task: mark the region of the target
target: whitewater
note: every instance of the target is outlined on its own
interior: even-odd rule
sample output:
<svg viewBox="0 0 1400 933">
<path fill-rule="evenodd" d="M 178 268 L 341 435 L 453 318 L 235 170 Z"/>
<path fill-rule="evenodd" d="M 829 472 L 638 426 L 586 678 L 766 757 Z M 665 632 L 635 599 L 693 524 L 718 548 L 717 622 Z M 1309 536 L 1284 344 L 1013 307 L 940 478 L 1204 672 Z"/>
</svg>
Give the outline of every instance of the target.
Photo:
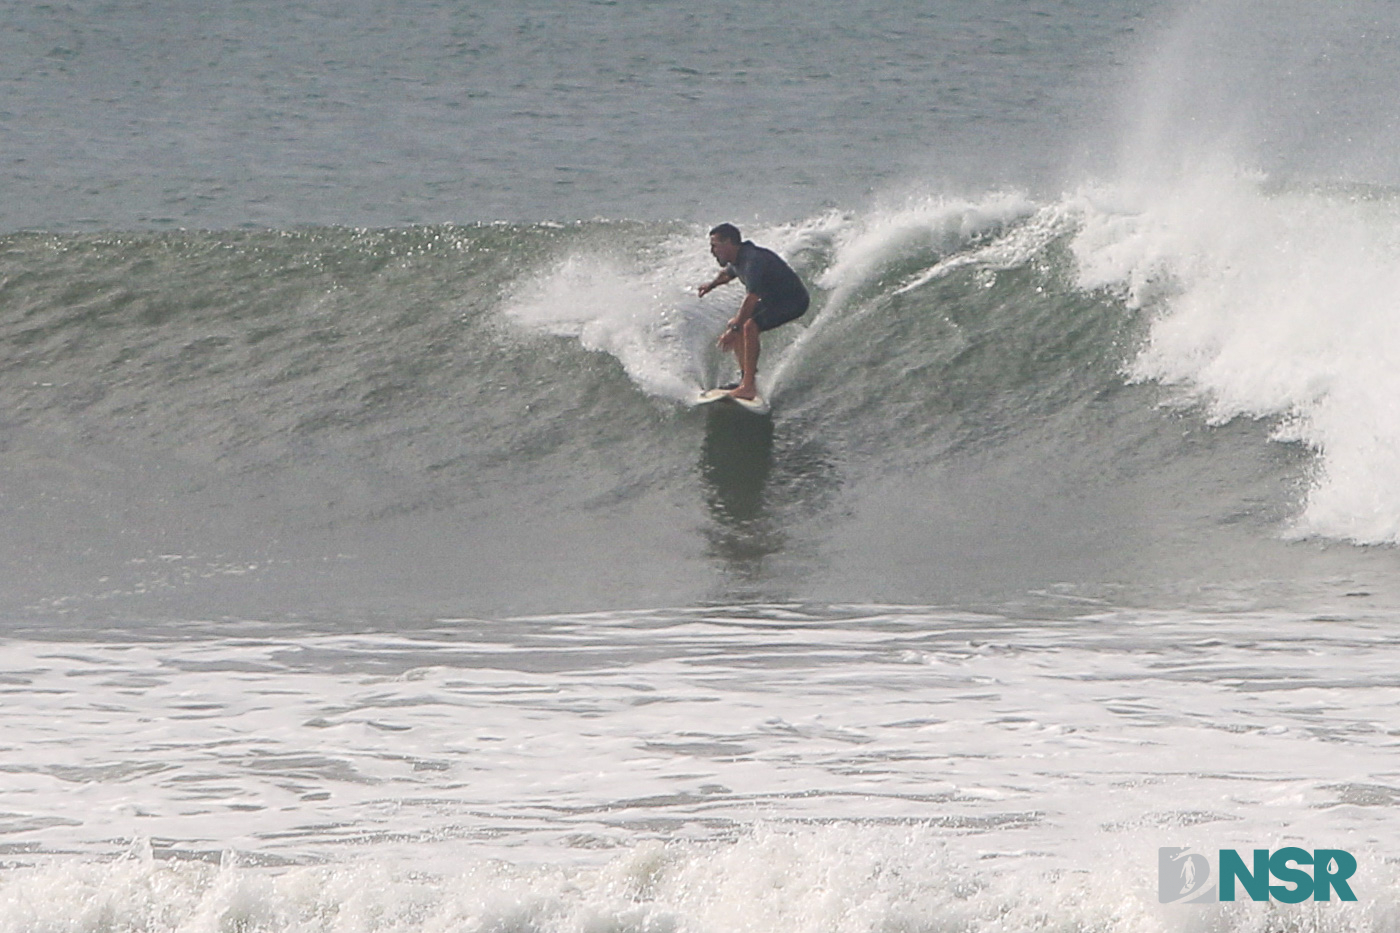
<svg viewBox="0 0 1400 933">
<path fill-rule="evenodd" d="M 1390 931 L 1400 928 L 1397 646 L 1400 434 L 1400 183 L 1391 82 L 1396 14 L 1382 3 L 869 4 L 739 11 L 721 3 L 480 6 L 417 0 L 322 9 L 298 2 L 211 11 L 0 5 L 0 125 L 7 130 L 0 235 L 0 932 L 933 933 L 937 931 Z M 765 335 L 759 378 L 771 417 L 694 402 L 734 371 L 714 339 L 742 298 L 738 284 L 698 297 L 715 270 L 706 231 L 723 220 L 785 257 L 813 293 L 804 318 Z M 1343 850 L 1356 858 L 1355 901 L 1167 903 L 1160 850 Z"/>
</svg>

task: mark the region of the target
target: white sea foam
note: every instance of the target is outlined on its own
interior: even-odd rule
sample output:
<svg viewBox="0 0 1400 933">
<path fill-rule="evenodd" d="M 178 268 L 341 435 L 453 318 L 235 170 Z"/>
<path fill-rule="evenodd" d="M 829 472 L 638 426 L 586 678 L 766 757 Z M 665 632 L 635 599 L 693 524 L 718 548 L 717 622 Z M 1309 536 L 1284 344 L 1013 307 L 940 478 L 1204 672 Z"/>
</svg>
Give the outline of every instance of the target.
<svg viewBox="0 0 1400 933">
<path fill-rule="evenodd" d="M 1365 619 L 1324 623 L 1279 616 L 1110 615 L 1063 624 L 858 606 L 829 615 L 759 607 L 444 623 L 436 633 L 266 638 L 266 631 L 159 643 L 10 643 L 5 646 L 1 834 L 8 866 L 0 875 L 0 930 L 364 930 L 675 931 L 1101 930 L 1256 929 L 1274 914 L 1305 930 L 1390 930 L 1400 883 L 1385 860 L 1400 794 L 1393 758 L 1392 635 Z M 1274 847 L 1342 847 L 1358 856 L 1357 903 L 1287 909 L 1245 903 L 1185 913 L 1155 903 L 1158 846 Z"/>
<path fill-rule="evenodd" d="M 1390 896 L 1362 903 L 1292 907 L 1247 903 L 1162 908 L 1150 883 L 1156 852 L 1114 851 L 1077 871 L 1008 875 L 997 870 L 998 860 L 1017 853 L 983 853 L 918 826 L 888 827 L 838 825 L 812 828 L 757 827 L 732 844 L 641 844 L 597 867 L 567 868 L 469 860 L 442 874 L 366 858 L 336 865 L 269 871 L 239 866 L 231 857 L 219 865 L 153 859 L 147 850 L 104 863 L 63 860 L 0 874 L 0 931 L 7 933 L 90 931 L 325 933 L 444 933 L 457 930 L 495 930 L 523 933 L 872 933 L 876 931 L 1012 931 L 1097 930 L 1113 933 L 1287 929 L 1305 933 L 1380 933 L 1393 928 L 1397 912 Z M 1357 886 L 1391 879 L 1383 868 L 1356 877 Z"/>
<path fill-rule="evenodd" d="M 1277 440 L 1304 442 L 1320 453 L 1316 476 L 1291 533 L 1329 537 L 1365 544 L 1400 542 L 1400 496 L 1393 478 L 1400 473 L 1400 231 L 1400 201 L 1393 193 L 1351 189 L 1275 188 L 1259 177 L 1214 166 L 1158 184 L 1087 191 L 1071 199 L 1084 224 L 1074 243 L 1082 286 L 1112 288 L 1152 315 L 1150 340 L 1128 369 L 1131 377 L 1182 387 L 1218 423 L 1237 417 L 1278 418 Z"/>
</svg>

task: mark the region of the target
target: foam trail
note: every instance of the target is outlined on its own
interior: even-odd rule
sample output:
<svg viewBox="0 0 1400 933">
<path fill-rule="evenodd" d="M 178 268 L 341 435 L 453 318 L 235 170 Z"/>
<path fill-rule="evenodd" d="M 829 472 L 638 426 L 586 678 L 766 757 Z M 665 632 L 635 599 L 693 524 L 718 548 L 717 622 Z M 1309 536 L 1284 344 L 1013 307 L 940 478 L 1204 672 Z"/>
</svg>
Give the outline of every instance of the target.
<svg viewBox="0 0 1400 933">
<path fill-rule="evenodd" d="M 576 338 L 583 347 L 615 356 L 637 387 L 650 396 L 692 402 L 704 380 L 706 335 L 719 330 L 714 307 L 702 307 L 689 283 L 704 281 L 701 258 L 706 256 L 694 237 L 678 236 L 659 243 L 648 267 L 638 267 L 599 252 L 573 252 L 542 273 L 527 279 L 503 308 L 508 317 L 529 329 Z"/>
<path fill-rule="evenodd" d="M 1259 176 L 1239 172 L 1205 171 L 1154 187 L 1085 193 L 1079 198 L 1084 224 L 1074 242 L 1081 285 L 1087 288 L 1112 287 L 1153 315 L 1148 342 L 1127 370 L 1132 378 L 1182 387 L 1216 424 L 1238 417 L 1282 419 L 1276 439 L 1306 443 L 1321 454 L 1315 480 L 1291 534 L 1337 538 L 1367 545 L 1400 542 L 1400 494 L 1392 481 L 1400 470 L 1400 261 L 1400 202 L 1392 192 L 1313 188 L 1272 188 Z"/>
</svg>

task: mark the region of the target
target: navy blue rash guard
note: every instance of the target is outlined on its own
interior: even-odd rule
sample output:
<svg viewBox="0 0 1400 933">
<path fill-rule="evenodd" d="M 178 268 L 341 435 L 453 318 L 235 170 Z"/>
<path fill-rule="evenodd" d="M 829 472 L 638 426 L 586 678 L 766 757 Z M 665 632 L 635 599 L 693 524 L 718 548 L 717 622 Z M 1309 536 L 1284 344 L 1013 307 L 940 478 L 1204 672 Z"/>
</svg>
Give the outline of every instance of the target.
<svg viewBox="0 0 1400 933">
<path fill-rule="evenodd" d="M 761 299 L 752 317 L 762 332 L 799 317 L 807 310 L 810 300 L 806 289 L 798 275 L 773 251 L 756 245 L 749 240 L 741 244 L 737 260 L 725 268 L 740 279 L 749 293 L 755 294 Z"/>
</svg>

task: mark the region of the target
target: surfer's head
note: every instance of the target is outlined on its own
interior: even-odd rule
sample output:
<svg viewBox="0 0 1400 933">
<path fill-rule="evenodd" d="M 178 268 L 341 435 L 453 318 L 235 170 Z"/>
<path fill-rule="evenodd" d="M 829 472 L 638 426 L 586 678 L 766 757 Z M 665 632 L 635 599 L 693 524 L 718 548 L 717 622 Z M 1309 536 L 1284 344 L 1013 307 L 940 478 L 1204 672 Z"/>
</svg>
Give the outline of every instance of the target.
<svg viewBox="0 0 1400 933">
<path fill-rule="evenodd" d="M 732 263 L 737 259 L 742 238 L 741 234 L 738 228 L 732 224 L 724 223 L 713 228 L 710 232 L 710 246 L 712 254 L 720 265 L 726 266 Z"/>
</svg>

